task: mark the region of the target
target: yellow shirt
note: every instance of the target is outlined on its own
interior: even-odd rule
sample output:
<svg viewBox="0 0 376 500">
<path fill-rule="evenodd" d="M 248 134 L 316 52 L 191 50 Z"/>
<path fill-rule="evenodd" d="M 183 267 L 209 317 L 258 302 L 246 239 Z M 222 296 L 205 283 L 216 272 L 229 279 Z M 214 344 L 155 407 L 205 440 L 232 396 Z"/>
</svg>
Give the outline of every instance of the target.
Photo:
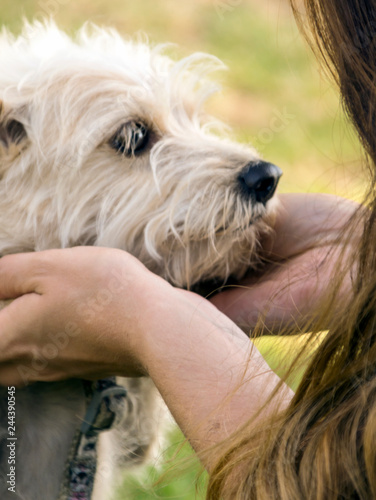
<svg viewBox="0 0 376 500">
<path fill-rule="evenodd" d="M 327 332 L 322 332 L 317 334 L 316 338 L 307 344 L 306 351 L 296 361 L 296 358 L 303 348 L 308 339 L 311 334 L 304 334 L 285 336 L 272 336 L 267 335 L 251 339 L 271 369 L 295 392 L 299 385 L 309 364 L 316 352 L 319 346 L 326 336 Z"/>
</svg>

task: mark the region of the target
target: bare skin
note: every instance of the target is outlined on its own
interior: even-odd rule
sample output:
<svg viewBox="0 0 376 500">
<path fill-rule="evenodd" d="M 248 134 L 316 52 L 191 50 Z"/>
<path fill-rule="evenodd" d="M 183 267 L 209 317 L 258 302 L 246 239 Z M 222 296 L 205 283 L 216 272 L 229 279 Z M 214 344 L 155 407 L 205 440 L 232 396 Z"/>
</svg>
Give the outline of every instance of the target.
<svg viewBox="0 0 376 500">
<path fill-rule="evenodd" d="M 347 226 L 351 217 L 361 207 L 352 201 L 330 195 L 316 194 L 280 194 L 281 206 L 271 239 L 264 243 L 270 264 L 264 268 L 262 275 L 258 277 L 250 274 L 241 280 L 238 287 L 227 290 L 215 296 L 210 301 L 247 332 L 255 326 L 260 315 L 270 333 L 278 333 L 280 329 L 292 325 L 295 330 L 305 326 L 307 320 L 327 288 L 342 253 L 350 254 L 354 245 L 358 243 L 361 233 L 361 225 L 355 224 L 351 239 L 345 247 L 342 241 L 336 241 Z M 346 276 L 341 293 L 347 295 L 350 288 L 350 276 Z"/>
<path fill-rule="evenodd" d="M 24 381 L 19 370 L 20 365 L 32 367 L 30 380 L 49 381 L 75 377 L 94 379 L 116 374 L 127 376 L 150 376 L 160 391 L 175 419 L 198 452 L 222 440 L 255 415 L 280 381 L 242 331 L 232 320 L 251 327 L 255 313 L 267 311 L 266 321 L 273 325 L 304 317 L 322 288 L 327 285 L 333 263 L 318 266 L 322 249 L 334 245 L 333 238 L 342 228 L 349 216 L 357 208 L 353 203 L 320 195 L 286 195 L 282 197 L 282 208 L 275 227 L 277 235 L 268 243 L 271 259 L 286 260 L 283 270 L 260 279 L 248 290 L 233 290 L 214 297 L 211 303 L 193 293 L 177 289 L 150 272 L 132 256 L 119 250 L 86 247 L 7 256 L 0 260 L 0 299 L 16 299 L 0 312 L 0 385 L 21 385 Z M 46 345 L 63 332 L 69 337 L 67 345 L 51 358 L 43 369 L 36 369 L 35 360 L 47 358 Z M 292 397 L 292 391 L 282 384 L 276 404 L 283 408 Z M 270 308 L 270 298 L 276 286 L 285 287 L 289 293 L 280 295 Z M 291 272 L 303 275 L 303 280 L 291 280 Z"/>
</svg>

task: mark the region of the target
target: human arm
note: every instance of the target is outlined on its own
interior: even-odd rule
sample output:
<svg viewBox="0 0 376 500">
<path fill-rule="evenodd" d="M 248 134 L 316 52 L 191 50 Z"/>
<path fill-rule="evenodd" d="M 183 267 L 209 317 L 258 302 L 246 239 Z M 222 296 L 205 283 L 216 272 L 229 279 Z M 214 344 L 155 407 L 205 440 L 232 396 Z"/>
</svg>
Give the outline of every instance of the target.
<svg viewBox="0 0 376 500">
<path fill-rule="evenodd" d="M 66 346 L 28 381 L 35 379 L 47 381 L 73 377 L 96 378 L 112 375 L 137 376 L 150 375 L 179 425 L 198 452 L 224 439 L 257 412 L 279 381 L 278 377 L 271 372 L 256 349 L 250 350 L 251 345 L 247 337 L 230 320 L 204 299 L 192 293 L 176 289 L 148 271 L 135 259 L 122 251 L 96 248 L 76 248 L 10 256 L 0 259 L 1 298 L 18 298 L 0 313 L 0 384 L 22 384 L 19 369 L 20 365 L 33 368 L 33 359 L 46 359 L 46 343 L 54 343 L 53 333 L 74 332 Z M 284 405 L 290 399 L 291 391 L 284 387 Z"/>
<path fill-rule="evenodd" d="M 24 382 L 18 369 L 20 365 L 31 368 L 30 380 L 54 380 L 71 377 L 98 378 L 114 374 L 134 376 L 149 374 L 159 389 L 176 419 L 197 450 L 222 439 L 257 412 L 279 380 L 269 369 L 255 349 L 250 356 L 251 342 L 224 314 L 202 298 L 183 290 L 178 290 L 145 269 L 143 265 L 131 256 L 118 250 L 91 248 L 75 248 L 4 257 L 0 262 L 0 298 L 18 298 L 0 313 L 0 384 L 12 384 Z M 282 268 L 277 267 L 277 274 L 262 276 L 239 298 L 237 292 L 218 295 L 219 306 L 235 321 L 243 319 L 236 314 L 244 312 L 258 315 L 267 309 L 266 321 L 273 325 L 282 325 L 293 318 L 301 319 L 301 312 L 310 307 L 317 291 L 317 277 L 324 288 L 332 276 L 322 264 L 317 272 L 316 252 L 329 248 L 338 249 L 336 240 L 344 225 L 357 206 L 335 198 L 315 195 L 287 195 L 282 198 L 282 206 L 276 221 L 275 234 L 268 252 L 272 259 L 277 251 L 276 260 L 285 262 Z M 46 358 L 46 347 L 64 333 L 69 342 L 47 364 L 43 370 L 36 370 L 34 360 L 41 356 Z M 277 307 L 269 308 L 269 300 L 277 287 L 283 289 Z M 305 270 L 307 264 L 311 279 L 307 281 Z M 286 389 L 285 405 L 292 392 Z M 300 268 L 295 259 L 304 259 Z M 293 270 L 299 279 L 291 280 Z"/>
<path fill-rule="evenodd" d="M 365 209 L 355 202 L 332 195 L 295 193 L 279 195 L 280 201 L 273 233 L 264 242 L 264 254 L 266 262 L 262 268 L 262 272 L 257 275 L 252 271 L 233 287 L 225 288 L 223 292 L 210 298 L 211 302 L 248 333 L 261 318 L 268 331 L 277 333 L 286 328 L 296 331 L 305 327 L 317 310 L 317 306 L 330 285 L 339 265 L 344 267 L 353 250 L 358 247 L 363 225 L 361 221 Z M 343 282 L 337 294 L 337 302 L 339 306 L 351 292 L 351 275 L 348 271 L 344 276 Z"/>
</svg>

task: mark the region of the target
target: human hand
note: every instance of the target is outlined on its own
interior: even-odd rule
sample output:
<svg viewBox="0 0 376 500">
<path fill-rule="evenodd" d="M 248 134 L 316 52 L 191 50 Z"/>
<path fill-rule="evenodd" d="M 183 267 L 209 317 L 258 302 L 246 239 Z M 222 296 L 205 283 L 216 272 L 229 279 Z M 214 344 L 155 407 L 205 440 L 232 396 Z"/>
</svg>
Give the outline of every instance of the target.
<svg viewBox="0 0 376 500">
<path fill-rule="evenodd" d="M 215 308 L 203 299 L 191 293 L 175 289 L 166 282 L 148 271 L 137 259 L 122 251 L 102 248 L 82 247 L 78 248 L 7 256 L 0 260 L 0 299 L 19 297 L 0 313 L 0 384 L 10 380 L 13 384 L 24 381 L 18 367 L 26 366 L 28 380 L 55 380 L 68 377 L 97 378 L 114 374 L 131 376 L 145 373 L 142 344 L 143 332 L 152 328 L 150 321 L 163 317 L 163 311 L 170 316 L 188 314 L 195 309 L 211 321 L 215 316 Z M 357 207 L 352 202 L 322 195 L 286 195 L 281 197 L 282 206 L 276 222 L 274 239 L 267 243 L 270 260 L 276 262 L 283 261 L 283 265 L 271 266 L 269 271 L 258 278 L 249 275 L 241 283 L 244 288 L 236 288 L 219 294 L 210 301 L 246 331 L 254 325 L 259 315 L 263 313 L 267 327 L 279 329 L 291 323 L 298 325 L 304 321 L 330 280 L 330 276 L 342 247 L 336 240 L 344 224 Z M 344 284 L 343 294 L 350 285 L 348 279 Z M 176 306 L 165 311 L 168 301 Z M 222 315 L 219 321 L 224 324 L 226 318 Z"/>
<path fill-rule="evenodd" d="M 342 237 L 350 219 L 360 207 L 357 203 L 330 195 L 316 194 L 286 194 L 280 196 L 281 205 L 278 212 L 273 234 L 264 244 L 268 262 L 258 276 L 251 272 L 237 284 L 214 296 L 209 300 L 228 316 L 246 332 L 253 328 L 261 317 L 266 328 L 277 333 L 286 328 L 304 328 L 330 285 L 341 258 L 350 255 L 354 244 L 358 243 L 361 232 L 361 224 L 352 228 L 351 238 L 345 242 Z M 351 292 L 351 278 L 348 272 L 338 293 L 338 303 Z"/>
<path fill-rule="evenodd" d="M 175 288 L 149 271 L 134 257 L 119 250 L 91 247 L 75 248 L 6 256 L 0 260 L 0 299 L 13 298 L 12 302 L 0 312 L 0 385 L 21 386 L 38 380 L 46 382 L 71 378 L 98 379 L 112 375 L 135 376 L 149 375 L 157 387 L 176 421 L 198 452 L 222 440 L 265 406 L 263 417 L 270 408 L 284 407 L 292 397 L 291 389 L 279 384 L 279 377 L 270 370 L 265 361 L 246 336 L 233 322 L 205 299 L 191 292 Z M 279 396 L 274 404 L 266 409 L 268 398 L 277 388 Z M 253 381 L 246 385 L 243 380 Z"/>
<path fill-rule="evenodd" d="M 166 282 L 148 271 L 139 261 L 128 254 L 119 250 L 90 247 L 76 248 L 5 256 L 0 261 L 0 299 L 16 299 L 0 312 L 0 383 L 5 384 L 9 380 L 13 385 L 38 380 L 45 381 L 76 377 L 94 379 L 111 375 L 141 375 L 145 372 L 137 353 L 137 343 L 141 341 L 145 308 L 152 308 L 171 286 Z"/>
</svg>

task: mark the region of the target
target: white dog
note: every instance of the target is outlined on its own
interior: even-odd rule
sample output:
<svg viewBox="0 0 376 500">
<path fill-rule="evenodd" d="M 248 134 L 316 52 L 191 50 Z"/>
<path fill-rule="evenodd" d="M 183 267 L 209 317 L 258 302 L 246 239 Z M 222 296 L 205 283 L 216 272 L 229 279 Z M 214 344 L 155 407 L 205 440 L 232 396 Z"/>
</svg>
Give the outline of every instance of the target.
<svg viewBox="0 0 376 500">
<path fill-rule="evenodd" d="M 124 40 L 115 31 L 89 27 L 81 30 L 74 41 L 51 24 L 36 24 L 26 26 L 23 35 L 16 38 L 3 31 L 0 45 L 0 254 L 82 245 L 96 245 L 124 249 L 137 257 L 150 269 L 179 287 L 190 288 L 209 279 L 223 284 L 229 277 L 240 278 L 252 265 L 256 265 L 259 235 L 268 229 L 268 218 L 277 205 L 273 197 L 281 172 L 278 167 L 260 160 L 255 150 L 227 139 L 220 124 L 203 113 L 202 104 L 216 88 L 208 79 L 209 73 L 223 66 L 216 58 L 202 54 L 195 54 L 176 62 L 165 55 L 166 47 L 150 48 L 145 41 Z M 38 383 L 16 391 L 16 444 L 15 477 L 10 474 L 7 389 L 0 390 L 0 498 L 35 500 L 89 499 L 93 485 L 96 451 L 99 459 L 92 498 L 103 500 L 109 495 L 113 481 L 110 474 L 116 467 L 132 463 L 145 453 L 155 434 L 155 391 L 150 380 L 120 380 L 117 386 L 111 381 L 101 381 L 93 388 L 78 380 L 61 383 Z M 98 445 L 95 427 L 110 428 L 115 413 L 115 421 L 111 429 L 101 434 Z M 89 421 L 88 429 L 77 431 L 83 421 Z M 55 338 L 55 349 L 63 348 L 63 341 Z M 34 369 L 47 360 L 35 360 Z M 27 370 L 20 368 L 27 383 Z M 122 394 L 122 386 L 127 388 L 127 397 Z"/>
</svg>

